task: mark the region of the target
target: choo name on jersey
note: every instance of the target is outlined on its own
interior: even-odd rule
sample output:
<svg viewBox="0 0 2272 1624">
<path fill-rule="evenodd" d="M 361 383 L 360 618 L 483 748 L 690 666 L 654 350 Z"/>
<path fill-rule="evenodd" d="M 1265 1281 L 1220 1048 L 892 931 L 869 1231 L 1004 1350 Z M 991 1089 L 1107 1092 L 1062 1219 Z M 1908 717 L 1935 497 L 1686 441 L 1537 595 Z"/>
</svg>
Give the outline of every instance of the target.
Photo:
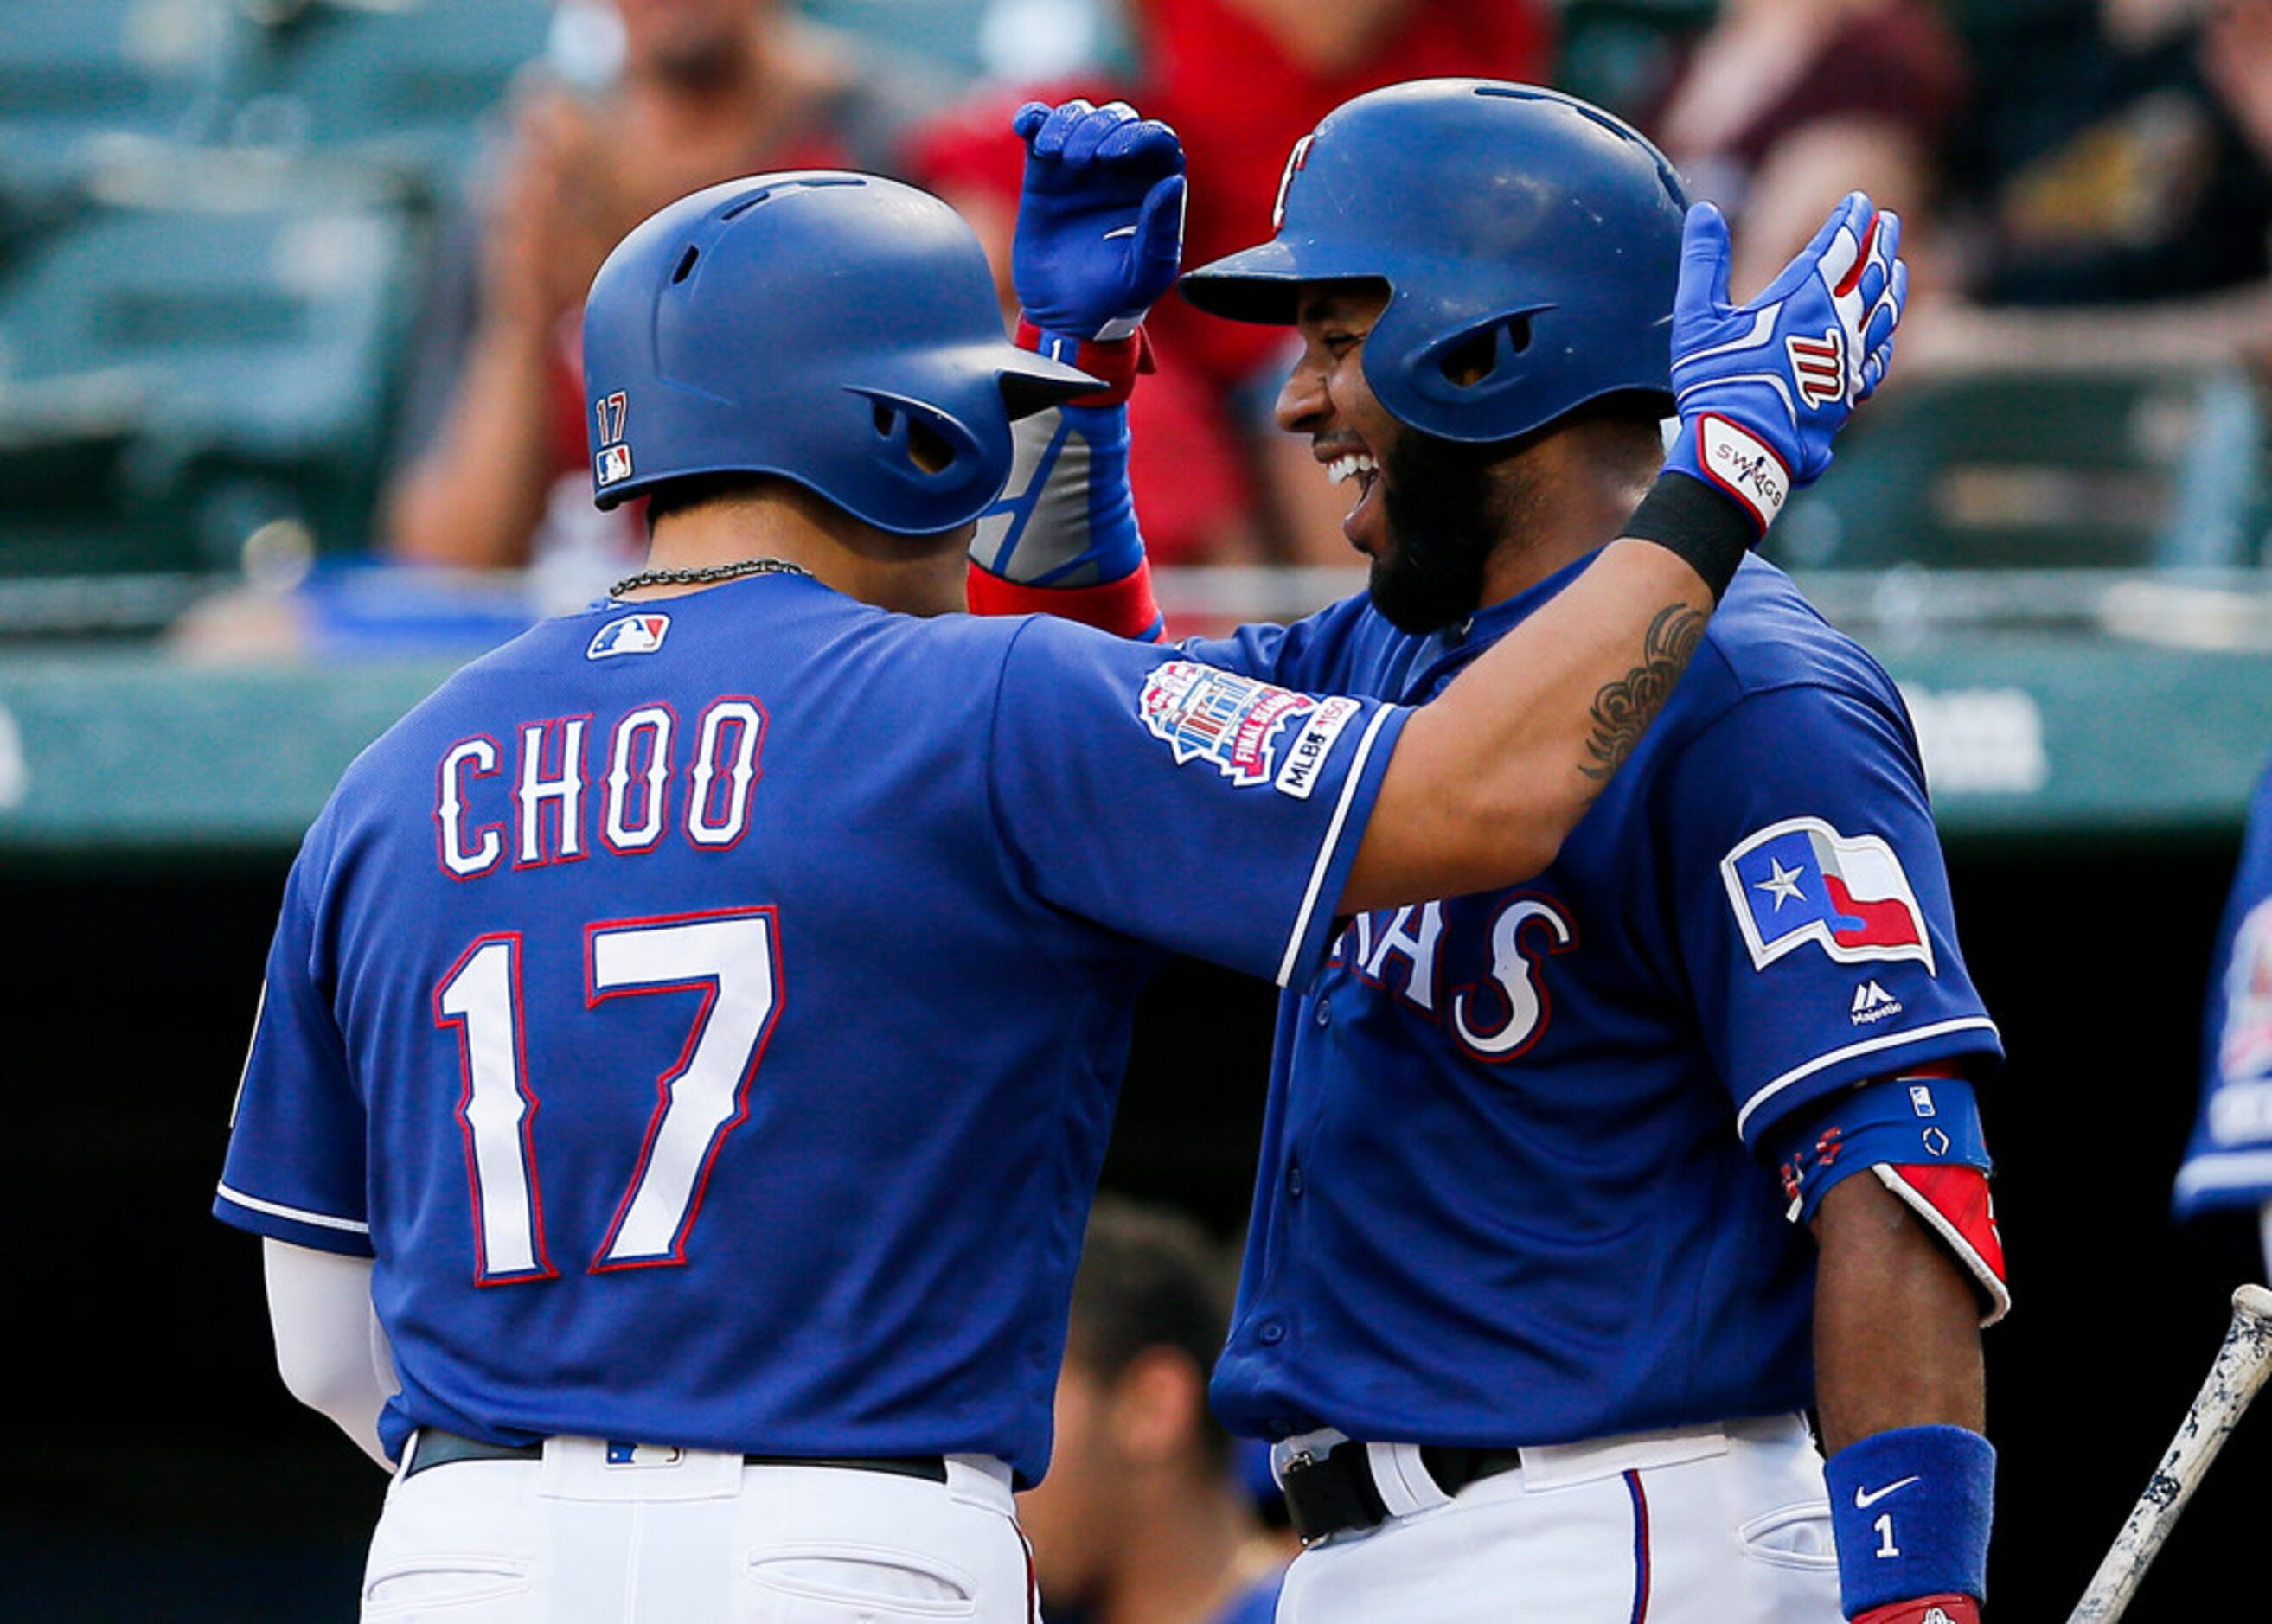
<svg viewBox="0 0 2272 1624">
<path fill-rule="evenodd" d="M 1528 1052 L 1545 1033 L 1552 1017 L 1552 998 L 1543 973 L 1546 961 L 1579 945 L 1578 931 L 1567 906 L 1550 896 L 1527 891 L 1487 898 L 1432 902 L 1353 917 L 1327 958 L 1441 1029 L 1470 1057 L 1488 1063 L 1512 1061 Z"/>
<path fill-rule="evenodd" d="M 434 812 L 437 863 L 453 880 L 471 880 L 497 871 L 510 853 L 514 870 L 579 860 L 588 855 L 594 836 L 606 851 L 626 857 L 654 850 L 676 831 L 696 850 L 723 852 L 738 845 L 749 826 L 767 718 L 763 704 L 750 696 L 721 696 L 686 727 L 670 705 L 658 702 L 635 705 L 602 733 L 591 714 L 528 721 L 512 729 L 511 749 L 489 734 L 460 739 L 443 753 L 437 768 Z"/>
</svg>

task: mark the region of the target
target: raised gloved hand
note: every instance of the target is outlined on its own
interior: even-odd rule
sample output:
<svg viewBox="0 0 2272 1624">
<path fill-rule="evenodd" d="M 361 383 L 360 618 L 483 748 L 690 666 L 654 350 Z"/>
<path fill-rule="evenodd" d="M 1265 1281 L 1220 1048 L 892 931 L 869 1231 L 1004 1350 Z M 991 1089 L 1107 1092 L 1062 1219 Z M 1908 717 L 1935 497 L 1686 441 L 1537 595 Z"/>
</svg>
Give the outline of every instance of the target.
<svg viewBox="0 0 2272 1624">
<path fill-rule="evenodd" d="M 1050 339 L 1107 342 L 1129 337 L 1152 304 L 1170 287 L 1180 267 L 1185 195 L 1185 154 L 1174 130 L 1117 101 L 1098 108 L 1077 98 L 1056 108 L 1036 101 L 1021 107 L 1012 123 L 1028 151 L 1013 252 L 1013 279 L 1028 320 Z"/>
<path fill-rule="evenodd" d="M 1900 220 L 1857 191 L 1840 203 L 1812 242 L 1760 294 L 1743 306 L 1728 302 L 1729 246 L 1726 221 L 1711 204 L 1693 205 L 1686 217 L 1672 324 L 1672 382 L 1682 427 L 1665 466 L 1704 480 L 1737 499 L 1763 534 L 1792 488 L 1812 482 L 1830 465 L 1835 436 L 1885 376 L 1907 290 L 1907 267 L 1898 257 Z"/>
</svg>

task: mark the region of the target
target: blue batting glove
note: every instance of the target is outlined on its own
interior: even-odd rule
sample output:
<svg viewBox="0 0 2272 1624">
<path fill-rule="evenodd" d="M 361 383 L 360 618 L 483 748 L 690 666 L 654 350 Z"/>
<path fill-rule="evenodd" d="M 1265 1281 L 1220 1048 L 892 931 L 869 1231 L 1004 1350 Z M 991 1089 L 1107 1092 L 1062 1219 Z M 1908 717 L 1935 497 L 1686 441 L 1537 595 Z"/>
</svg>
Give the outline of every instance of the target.
<svg viewBox="0 0 2272 1624">
<path fill-rule="evenodd" d="M 1681 428 L 1665 466 L 1722 489 L 1739 503 L 1763 534 L 1790 490 L 1816 480 L 1832 461 L 1832 443 L 1857 405 L 1883 380 L 1907 292 L 1908 267 L 1897 257 L 1901 220 L 1855 191 L 1840 204 L 1812 242 L 1755 300 L 1738 307 L 1728 302 L 1729 246 L 1727 224 L 1712 204 L 1695 204 L 1686 216 L 1672 324 L 1672 379 Z"/>
<path fill-rule="evenodd" d="M 1013 247 L 1013 279 L 1028 319 L 1049 336 L 1083 341 L 1125 339 L 1175 280 L 1181 262 L 1185 191 L 1184 152 L 1174 130 L 1117 101 L 1099 108 L 1079 98 L 1054 108 L 1037 101 L 1020 108 L 1012 123 L 1028 152 Z"/>
</svg>

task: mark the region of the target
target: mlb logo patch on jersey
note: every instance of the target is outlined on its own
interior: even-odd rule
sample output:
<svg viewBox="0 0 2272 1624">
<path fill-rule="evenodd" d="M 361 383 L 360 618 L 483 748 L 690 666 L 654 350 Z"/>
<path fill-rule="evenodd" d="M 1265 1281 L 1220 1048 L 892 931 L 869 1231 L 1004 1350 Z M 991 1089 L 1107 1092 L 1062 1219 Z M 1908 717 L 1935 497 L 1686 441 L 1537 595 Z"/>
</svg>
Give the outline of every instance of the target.
<svg viewBox="0 0 2272 1624">
<path fill-rule="evenodd" d="M 1204 758 L 1238 786 L 1259 785 L 1277 777 L 1282 793 L 1306 799 L 1342 729 L 1360 707 L 1343 700 L 1330 713 L 1308 697 L 1192 661 L 1173 660 L 1156 667 L 1147 678 L 1139 700 L 1139 714 L 1149 732 L 1170 745 L 1178 764 Z M 1282 748 L 1288 723 L 1299 717 L 1312 719 L 1291 753 Z"/>
<path fill-rule="evenodd" d="M 1915 959 L 1937 974 L 1922 909 L 1899 859 L 1888 844 L 1876 835 L 1848 838 L 1820 819 L 1808 817 L 1781 821 L 1745 838 L 1720 864 L 1727 892 L 1756 970 L 1812 942 L 1839 963 Z"/>
<path fill-rule="evenodd" d="M 620 617 L 602 626 L 587 647 L 587 659 L 595 660 L 617 655 L 648 654 L 660 650 L 669 625 L 669 616 L 657 613 L 644 613 Z"/>
</svg>

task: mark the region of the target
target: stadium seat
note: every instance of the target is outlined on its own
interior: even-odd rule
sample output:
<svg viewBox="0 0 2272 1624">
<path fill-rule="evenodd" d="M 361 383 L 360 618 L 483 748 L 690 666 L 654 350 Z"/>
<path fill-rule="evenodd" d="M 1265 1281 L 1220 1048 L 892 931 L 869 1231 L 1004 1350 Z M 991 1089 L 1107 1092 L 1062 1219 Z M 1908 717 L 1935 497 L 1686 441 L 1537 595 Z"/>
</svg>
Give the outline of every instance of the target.
<svg viewBox="0 0 2272 1624">
<path fill-rule="evenodd" d="M 257 32 L 255 58 L 228 135 L 242 144 L 336 155 L 343 153 L 414 168 L 454 169 L 472 155 L 483 116 L 500 104 L 517 70 L 543 55 L 551 23 L 550 0 L 304 0 L 274 8 L 274 19 Z"/>
<path fill-rule="evenodd" d="M 383 210 L 285 196 L 255 203 L 229 192 L 218 197 L 108 204 L 33 254 L 0 292 L 0 568 L 22 572 L 232 567 L 246 534 L 272 518 L 297 518 L 326 546 L 360 546 L 373 495 L 412 233 L 401 215 Z"/>
<path fill-rule="evenodd" d="M 2253 389 L 2237 372 L 2134 371 L 2007 373 L 1897 380 L 1842 439 L 1835 465 L 1815 487 L 1797 495 L 1775 532 L 1769 552 L 1790 567 L 1862 569 L 1905 564 L 1966 568 L 2137 568 L 2228 565 L 2253 561 L 2251 518 L 2257 502 L 2264 426 Z"/>
<path fill-rule="evenodd" d="M 226 0 L 9 0 L 0 34 L 0 152 L 17 165 L 66 166 L 93 137 L 122 133 L 162 138 L 179 134 L 199 97 L 213 93 L 222 69 L 227 26 Z"/>
</svg>

